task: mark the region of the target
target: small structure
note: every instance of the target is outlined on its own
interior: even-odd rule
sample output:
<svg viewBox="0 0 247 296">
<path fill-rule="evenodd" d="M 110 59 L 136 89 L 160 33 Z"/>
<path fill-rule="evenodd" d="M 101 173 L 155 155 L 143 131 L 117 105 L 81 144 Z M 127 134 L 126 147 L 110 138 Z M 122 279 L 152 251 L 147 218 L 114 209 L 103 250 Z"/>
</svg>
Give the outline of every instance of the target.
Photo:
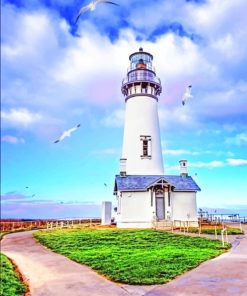
<svg viewBox="0 0 247 296">
<path fill-rule="evenodd" d="M 117 227 L 126 228 L 130 227 L 149 228 L 153 227 L 154 222 L 163 220 L 174 221 L 191 221 L 191 223 L 198 224 L 197 215 L 196 192 L 201 190 L 193 179 L 187 174 L 187 160 L 180 160 L 180 175 L 164 175 L 163 161 L 160 137 L 160 133 L 157 104 L 158 104 L 158 97 L 162 90 L 160 79 L 156 75 L 155 71 L 152 65 L 153 56 L 149 53 L 145 52 L 140 47 L 139 51 L 130 55 L 130 68 L 128 69 L 127 76 L 123 81 L 122 92 L 125 96 L 126 108 L 122 156 L 120 160 L 120 174 L 115 176 L 115 182 L 114 193 L 117 199 L 117 213 L 116 217 Z"/>
<path fill-rule="evenodd" d="M 102 202 L 102 210 L 101 225 L 110 225 L 111 223 L 111 219 L 112 215 L 111 217 L 112 207 L 112 203 L 107 201 L 103 201 L 105 202 Z"/>
</svg>

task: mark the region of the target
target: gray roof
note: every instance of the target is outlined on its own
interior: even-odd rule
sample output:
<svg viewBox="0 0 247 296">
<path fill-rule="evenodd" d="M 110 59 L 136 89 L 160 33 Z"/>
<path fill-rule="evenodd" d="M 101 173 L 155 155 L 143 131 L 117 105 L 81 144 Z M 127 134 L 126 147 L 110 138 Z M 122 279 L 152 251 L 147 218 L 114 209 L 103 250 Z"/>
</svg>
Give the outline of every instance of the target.
<svg viewBox="0 0 247 296">
<path fill-rule="evenodd" d="M 163 175 L 165 176 L 157 175 L 132 175 L 122 176 L 116 175 L 115 182 L 115 186 L 114 191 L 116 192 L 117 190 L 122 191 L 144 191 L 154 184 L 158 182 L 163 180 L 163 182 L 168 184 L 172 186 L 174 191 L 202 191 L 191 176 L 169 175 Z"/>
</svg>

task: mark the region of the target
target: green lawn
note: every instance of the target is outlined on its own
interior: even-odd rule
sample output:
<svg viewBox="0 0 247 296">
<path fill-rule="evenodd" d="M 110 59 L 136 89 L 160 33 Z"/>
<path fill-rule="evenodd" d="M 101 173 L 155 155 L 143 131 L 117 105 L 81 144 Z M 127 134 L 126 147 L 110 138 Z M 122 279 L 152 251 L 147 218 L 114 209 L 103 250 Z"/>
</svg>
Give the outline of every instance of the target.
<svg viewBox="0 0 247 296">
<path fill-rule="evenodd" d="M 227 234 L 230 235 L 244 234 L 244 232 L 238 228 L 227 228 Z M 206 234 L 215 234 L 215 229 L 213 228 L 202 228 L 201 233 Z M 196 233 L 198 233 L 198 228 L 196 229 L 189 228 L 189 232 Z M 217 227 L 216 230 L 218 235 L 220 235 L 223 228 L 221 227 L 222 228 Z"/>
<path fill-rule="evenodd" d="M 150 230 L 68 230 L 46 231 L 36 232 L 34 235 L 40 242 L 53 250 L 77 262 L 85 264 L 114 281 L 123 283 L 134 284 L 157 284 L 166 283 L 178 275 L 197 266 L 202 262 L 210 258 L 217 256 L 226 251 L 221 247 L 221 242 L 198 237 L 191 237 Z M 227 245 L 227 249 L 231 245 Z"/>
<path fill-rule="evenodd" d="M 6 256 L 2 254 L 0 254 L 1 263 L 1 267 L 0 278 L 1 276 L 0 295 L 3 296 L 19 296 L 24 295 L 24 294 L 27 290 L 26 286 L 24 285 L 19 277 L 18 273 L 14 270 L 14 268 L 12 264 Z"/>
</svg>

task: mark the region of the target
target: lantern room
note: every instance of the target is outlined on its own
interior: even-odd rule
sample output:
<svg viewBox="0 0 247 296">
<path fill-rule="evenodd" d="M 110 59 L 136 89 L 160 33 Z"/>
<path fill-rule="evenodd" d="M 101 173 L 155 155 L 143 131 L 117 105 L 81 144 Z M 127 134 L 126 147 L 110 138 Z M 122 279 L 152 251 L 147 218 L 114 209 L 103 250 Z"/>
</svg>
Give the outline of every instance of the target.
<svg viewBox="0 0 247 296">
<path fill-rule="evenodd" d="M 141 47 L 138 52 L 131 54 L 129 58 L 130 62 L 130 66 L 127 71 L 127 75 L 122 84 L 122 92 L 125 97 L 125 101 L 131 97 L 141 95 L 147 95 L 152 97 L 158 100 L 157 97 L 161 93 L 162 89 L 160 79 L 156 75 L 154 67 L 152 65 L 153 56 L 150 53 L 144 52 Z"/>
</svg>

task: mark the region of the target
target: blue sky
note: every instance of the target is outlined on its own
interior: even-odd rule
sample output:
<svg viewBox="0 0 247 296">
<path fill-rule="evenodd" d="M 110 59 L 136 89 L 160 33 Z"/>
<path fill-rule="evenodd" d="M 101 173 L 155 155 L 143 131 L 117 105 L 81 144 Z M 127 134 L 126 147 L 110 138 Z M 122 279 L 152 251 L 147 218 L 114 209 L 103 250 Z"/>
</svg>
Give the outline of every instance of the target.
<svg viewBox="0 0 247 296">
<path fill-rule="evenodd" d="M 202 190 L 198 195 L 198 207 L 247 209 L 246 183 L 247 162 L 247 20 L 244 14 L 247 9 L 247 2 L 243 0 L 175 1 L 148 1 L 144 0 L 116 1 L 120 6 L 100 4 L 95 11 L 84 14 L 76 26 L 74 22 L 79 9 L 88 1 L 56 0 L 6 1 L 2 3 L 1 61 L 2 79 L 1 141 L 2 179 L 2 216 L 7 217 L 82 217 L 100 215 L 100 203 L 106 199 L 115 202 L 113 194 L 114 175 L 118 173 L 122 142 L 125 104 L 121 91 L 121 84 L 129 64 L 128 56 L 141 46 L 154 55 L 154 65 L 162 83 L 163 91 L 159 99 L 159 113 L 165 174 L 178 174 L 178 160 L 187 158 L 189 165 L 189 174 L 193 176 Z M 69 138 L 57 144 L 53 143 L 62 132 L 78 123 L 82 126 Z M 193 97 L 185 106 L 181 106 L 181 98 L 187 84 L 192 84 Z"/>
</svg>

